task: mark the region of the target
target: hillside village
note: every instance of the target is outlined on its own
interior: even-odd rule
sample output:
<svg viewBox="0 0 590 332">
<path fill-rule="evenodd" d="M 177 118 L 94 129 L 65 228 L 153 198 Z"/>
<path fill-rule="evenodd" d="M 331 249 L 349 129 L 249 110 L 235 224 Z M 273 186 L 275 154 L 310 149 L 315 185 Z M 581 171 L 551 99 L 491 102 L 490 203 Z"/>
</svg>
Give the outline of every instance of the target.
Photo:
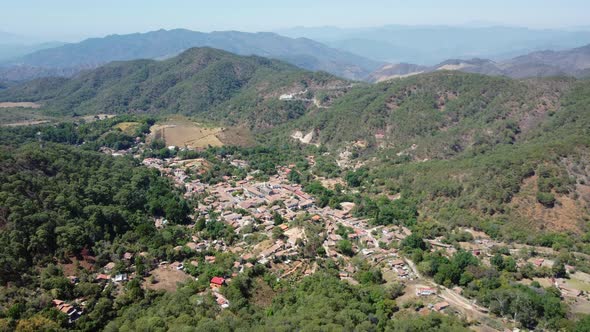
<svg viewBox="0 0 590 332">
<path fill-rule="evenodd" d="M 251 1 L 140 1 L 83 3 L 6 1 L 0 35 L 0 332 L 63 331 L 225 332 L 356 331 L 381 332 L 590 332 L 590 24 L 590 1 L 419 1 L 309 1 Z"/>
<path fill-rule="evenodd" d="M 148 270 L 138 274 L 133 258 L 138 255 L 148 259 L 148 254 L 144 252 L 135 253 L 127 252 L 98 270 L 95 280 L 107 287 L 111 285 L 118 287 L 134 278 L 143 278 L 143 287 L 173 291 L 177 282 L 200 277 L 196 271 L 198 266 L 215 264 L 219 253 L 231 253 L 235 260 L 232 264 L 232 274 L 216 275 L 209 280 L 210 288 L 202 296 L 212 295 L 221 309 L 228 308 L 231 304 L 223 294 L 224 287 L 232 282 L 232 278 L 258 265 L 265 265 L 279 280 L 301 278 L 315 273 L 318 267 L 316 258 L 329 258 L 338 266 L 340 278 L 352 284 L 358 284 L 359 272 L 377 268 L 382 273 L 385 284 L 402 284 L 403 291 L 402 302 L 425 304 L 416 308 L 423 314 L 433 311 L 455 313 L 469 320 L 482 320 L 484 325 L 493 325 L 498 318 L 492 317 L 486 309 L 463 295 L 461 287 L 446 288 L 421 275 L 413 261 L 400 252 L 400 242 L 412 234 L 411 230 L 400 225 L 380 226 L 371 225 L 370 220 L 354 217 L 354 202 L 344 202 L 339 209 L 327 207 L 319 208 L 314 197 L 304 191 L 301 185 L 291 183 L 287 178 L 295 165 L 278 166 L 276 174 L 263 181 L 257 180 L 257 170 L 251 170 L 248 161 L 235 159 L 230 155 L 220 161 L 229 165 L 249 171 L 244 179 L 224 176 L 223 181 L 213 184 L 201 182 L 195 175 L 202 174 L 209 164 L 205 159 L 157 158 L 146 158 L 141 161 L 144 166 L 157 170 L 183 192 L 186 199 L 197 203 L 191 216 L 192 222 L 185 226 L 193 235 L 189 238 L 180 238 L 174 250 L 185 258 L 169 262 L 150 257 Z M 459 249 L 469 252 L 487 266 L 500 248 L 509 248 L 505 254 L 517 257 L 515 264 L 520 268 L 527 265 L 537 270 L 550 270 L 557 252 L 548 248 L 502 243 L 493 240 L 483 232 L 465 228 L 463 232 L 470 235 L 456 245 L 445 243 L 443 238 L 425 239 L 431 252 L 440 252 L 450 258 Z M 566 266 L 570 278 L 536 278 L 532 280 L 546 286 L 555 286 L 573 310 L 583 312 L 590 309 L 590 275 L 576 270 L 575 266 Z M 208 224 L 220 222 L 231 228 L 237 240 L 230 242 L 223 238 L 211 239 L 204 238 L 202 229 Z M 74 319 L 84 312 L 56 298 L 56 306 Z M 158 229 L 169 227 L 167 220 L 158 217 L 153 222 Z M 105 151 L 119 157 L 131 151 Z M 77 282 L 77 276 L 70 276 L 72 282 Z M 77 308 L 84 308 L 81 300 Z M 400 199 L 398 194 L 389 199 Z M 523 278 L 523 284 L 531 281 Z"/>
</svg>

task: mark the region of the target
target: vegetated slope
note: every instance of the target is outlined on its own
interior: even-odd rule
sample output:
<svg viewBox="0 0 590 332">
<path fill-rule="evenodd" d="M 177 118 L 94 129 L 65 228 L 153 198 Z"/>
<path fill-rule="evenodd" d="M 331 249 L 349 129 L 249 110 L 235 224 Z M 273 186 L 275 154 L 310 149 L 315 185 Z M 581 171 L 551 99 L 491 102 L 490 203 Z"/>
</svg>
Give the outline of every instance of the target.
<svg viewBox="0 0 590 332">
<path fill-rule="evenodd" d="M 7 82 L 17 83 L 45 77 L 70 77 L 80 72 L 83 68 L 51 68 L 27 66 L 23 65 L 16 66 L 0 66 L 0 80 Z"/>
<path fill-rule="evenodd" d="M 312 98 L 316 90 L 344 87 L 350 83 L 322 72 L 312 73 L 282 62 L 254 56 L 246 57 L 235 55 L 224 51 L 207 48 L 195 48 L 187 51 L 176 57 L 164 61 L 144 60 L 112 63 L 70 79 L 48 78 L 32 81 L 1 92 L 0 100 L 20 100 L 41 101 L 45 109 L 55 113 L 68 114 L 124 113 L 129 112 L 176 113 L 201 116 L 223 120 L 230 123 L 247 121 L 260 126 L 274 125 L 300 116 L 313 106 Z M 279 100 L 280 95 L 304 92 L 307 99 L 286 103 Z"/>
<path fill-rule="evenodd" d="M 386 65 L 375 71 L 368 76 L 367 81 L 376 82 L 427 72 L 432 72 L 442 70 L 452 70 L 496 76 L 505 76 L 514 78 L 566 76 L 579 77 L 587 77 L 590 66 L 590 44 L 583 47 L 560 51 L 543 51 L 535 52 L 504 61 L 495 61 L 484 59 L 450 59 L 430 67 L 408 64 Z"/>
<path fill-rule="evenodd" d="M 292 124 L 293 128 L 304 131 L 315 130 L 318 143 L 341 147 L 357 140 L 365 140 L 369 145 L 395 149 L 399 153 L 412 147 L 412 154 L 416 159 L 449 157 L 468 149 L 480 151 L 499 143 L 514 143 L 533 127 L 547 117 L 550 111 L 555 111 L 559 106 L 561 96 L 575 83 L 574 79 L 562 79 L 519 81 L 503 78 L 449 71 L 442 71 L 356 88 L 335 101 L 330 109 L 311 112 Z"/>
<path fill-rule="evenodd" d="M 227 31 L 204 33 L 181 29 L 169 30 L 161 30 L 145 33 L 138 33 L 126 35 L 113 35 L 102 38 L 93 38 L 77 43 L 31 53 L 12 62 L 12 64 L 54 69 L 59 68 L 92 68 L 113 61 L 120 61 L 140 59 L 160 59 L 174 56 L 192 47 L 211 47 L 221 49 L 241 55 L 255 55 L 284 60 L 310 70 L 323 70 L 344 77 L 355 79 L 363 78 L 379 66 L 379 62 L 367 59 L 347 52 L 334 49 L 309 39 L 302 38 L 294 39 L 271 33 L 249 33 L 233 31 Z"/>
<path fill-rule="evenodd" d="M 137 231 L 144 235 L 142 242 L 147 245 L 155 242 L 156 230 L 151 217 L 163 216 L 176 223 L 185 223 L 189 210 L 188 205 L 180 196 L 172 191 L 170 184 L 153 171 L 138 167 L 131 159 L 117 159 L 94 152 L 85 151 L 72 147 L 49 143 L 40 148 L 38 142 L 10 150 L 3 148 L 0 152 L 0 180 L 2 184 L 0 195 L 0 245 L 0 283 L 15 282 L 31 283 L 30 276 L 37 264 L 79 253 L 84 249 L 94 252 L 101 250 L 100 241 L 111 242 L 129 232 Z"/>
<path fill-rule="evenodd" d="M 561 100 L 562 106 L 528 134 L 526 139 L 517 139 L 514 143 L 500 144 L 481 153 L 476 150 L 467 151 L 452 159 L 421 162 L 404 162 L 391 156 L 385 156 L 368 168 L 373 172 L 372 178 L 384 188 L 420 202 L 424 216 L 447 223 L 473 227 L 484 230 L 491 235 L 557 248 L 572 242 L 571 238 L 551 233 L 568 233 L 576 237 L 589 231 L 588 227 L 590 199 L 588 182 L 590 174 L 590 111 L 588 107 L 590 99 L 590 85 L 586 82 L 579 82 Z"/>
<path fill-rule="evenodd" d="M 286 134 L 297 130 L 315 132 L 317 141 L 335 154 L 345 151 L 361 156 L 369 175 L 363 185 L 375 191 L 398 194 L 420 203 L 422 217 L 484 229 L 492 234 L 532 241 L 537 231 L 582 233 L 586 231 L 590 200 L 588 184 L 590 152 L 590 111 L 587 103 L 590 98 L 590 82 L 564 78 L 518 81 L 504 78 L 444 71 L 354 89 L 334 103 L 331 109 L 311 112 L 279 131 Z M 535 188 L 521 193 L 525 180 L 536 175 Z"/>
</svg>

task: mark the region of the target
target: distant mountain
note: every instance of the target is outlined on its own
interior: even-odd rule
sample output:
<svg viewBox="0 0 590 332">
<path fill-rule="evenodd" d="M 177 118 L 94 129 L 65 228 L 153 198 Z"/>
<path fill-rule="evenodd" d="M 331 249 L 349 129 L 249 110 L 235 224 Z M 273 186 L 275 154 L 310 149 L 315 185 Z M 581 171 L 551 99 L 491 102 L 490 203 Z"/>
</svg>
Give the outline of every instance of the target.
<svg viewBox="0 0 590 332">
<path fill-rule="evenodd" d="M 0 80 L 6 82 L 15 84 L 24 81 L 28 81 L 39 78 L 48 77 L 70 77 L 80 72 L 83 68 L 80 67 L 76 68 L 49 68 L 20 65 L 18 66 L 10 66 L 4 67 L 0 66 Z"/>
<path fill-rule="evenodd" d="M 113 35 L 102 38 L 87 39 L 79 43 L 68 44 L 60 47 L 38 51 L 21 57 L 9 64 L 50 69 L 79 68 L 94 68 L 109 62 L 139 59 L 165 59 L 176 55 L 192 47 L 210 47 L 224 50 L 241 55 L 255 55 L 284 60 L 308 70 L 321 70 L 350 79 L 362 79 L 382 64 L 347 52 L 334 49 L 317 42 L 304 38 L 293 39 L 272 33 L 249 33 L 230 31 L 204 33 L 180 29 L 175 30 L 163 30 L 125 35 Z"/>
<path fill-rule="evenodd" d="M 507 60 L 497 62 L 485 59 L 475 59 L 467 60 L 457 59 L 447 60 L 430 67 L 408 64 L 386 65 L 367 76 L 370 82 L 380 82 L 385 80 L 441 70 L 452 70 L 496 76 L 506 76 L 515 78 L 562 76 L 585 77 L 590 76 L 590 45 L 562 51 L 539 51 Z"/>
<path fill-rule="evenodd" d="M 406 62 L 424 65 L 433 65 L 447 59 L 458 59 L 487 58 L 497 60 L 501 60 L 544 49 L 562 50 L 590 43 L 590 31 L 534 30 L 525 28 L 494 26 L 480 27 L 462 26 L 413 26 L 390 25 L 382 27 L 349 29 L 343 29 L 332 27 L 306 28 L 300 27 L 276 31 L 280 34 L 291 38 L 302 37 L 310 38 L 334 47 L 357 54 L 364 57 L 385 62 L 396 63 Z"/>
<path fill-rule="evenodd" d="M 41 40 L 42 39 L 27 36 L 23 36 L 11 33 L 0 31 L 0 63 L 18 57 L 43 49 L 58 47 L 63 45 L 66 43 L 53 41 L 50 42 Z"/>
<path fill-rule="evenodd" d="M 0 62 L 4 61 L 8 61 L 18 57 L 20 57 L 30 53 L 45 49 L 57 47 L 64 45 L 66 43 L 60 42 L 51 42 L 36 44 L 24 44 L 18 43 L 4 44 L 0 39 Z"/>
<path fill-rule="evenodd" d="M 585 46 L 569 50 L 561 51 L 546 51 L 534 52 L 526 55 L 520 56 L 504 62 L 501 65 L 504 71 L 508 73 L 508 76 L 515 77 L 540 76 L 548 76 L 547 74 L 541 75 L 545 72 L 554 75 L 558 73 L 573 76 L 583 76 L 586 71 L 590 68 L 590 44 Z M 536 75 L 530 75 L 531 71 L 541 73 Z"/>
<path fill-rule="evenodd" d="M 303 115 L 314 104 L 313 99 L 316 92 L 325 90 L 322 95 L 323 99 L 337 93 L 340 88 L 346 89 L 351 83 L 326 73 L 306 71 L 281 61 L 254 56 L 245 57 L 210 48 L 192 48 L 175 57 L 163 61 L 149 60 L 138 60 L 122 62 L 113 62 L 99 68 L 85 72 L 73 78 L 45 78 L 32 81 L 0 91 L 0 101 L 33 101 L 42 102 L 44 111 L 61 114 L 136 113 L 177 113 L 207 117 L 232 123 L 245 122 L 261 127 L 272 126 Z M 301 100 L 279 101 L 281 94 L 302 94 Z"/>
</svg>

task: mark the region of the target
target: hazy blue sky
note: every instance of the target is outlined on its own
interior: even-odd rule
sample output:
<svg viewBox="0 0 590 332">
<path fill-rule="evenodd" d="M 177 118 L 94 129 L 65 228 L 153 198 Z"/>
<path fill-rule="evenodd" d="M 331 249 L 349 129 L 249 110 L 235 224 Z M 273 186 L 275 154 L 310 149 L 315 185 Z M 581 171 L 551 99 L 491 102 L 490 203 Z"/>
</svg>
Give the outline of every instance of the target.
<svg viewBox="0 0 590 332">
<path fill-rule="evenodd" d="M 143 32 L 163 28 L 185 28 L 202 31 L 221 30 L 266 31 L 295 26 L 316 26 L 331 25 L 345 27 L 377 26 L 387 24 L 444 24 L 459 25 L 471 22 L 482 22 L 543 28 L 590 26 L 590 0 L 303 0 L 293 1 L 271 0 L 66 0 L 2 0 L 0 7 L 0 31 L 47 38 L 69 40 L 90 36 L 100 36 L 113 33 Z"/>
</svg>

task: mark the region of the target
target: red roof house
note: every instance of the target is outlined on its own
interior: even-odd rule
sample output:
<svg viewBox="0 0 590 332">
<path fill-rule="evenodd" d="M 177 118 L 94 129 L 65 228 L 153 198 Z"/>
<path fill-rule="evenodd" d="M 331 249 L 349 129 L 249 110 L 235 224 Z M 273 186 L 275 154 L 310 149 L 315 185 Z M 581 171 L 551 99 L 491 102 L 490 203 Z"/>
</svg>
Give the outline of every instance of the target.
<svg viewBox="0 0 590 332">
<path fill-rule="evenodd" d="M 210 282 L 210 287 L 214 289 L 216 289 L 222 287 L 224 284 L 225 286 L 225 279 L 221 277 L 213 277 Z"/>
</svg>

